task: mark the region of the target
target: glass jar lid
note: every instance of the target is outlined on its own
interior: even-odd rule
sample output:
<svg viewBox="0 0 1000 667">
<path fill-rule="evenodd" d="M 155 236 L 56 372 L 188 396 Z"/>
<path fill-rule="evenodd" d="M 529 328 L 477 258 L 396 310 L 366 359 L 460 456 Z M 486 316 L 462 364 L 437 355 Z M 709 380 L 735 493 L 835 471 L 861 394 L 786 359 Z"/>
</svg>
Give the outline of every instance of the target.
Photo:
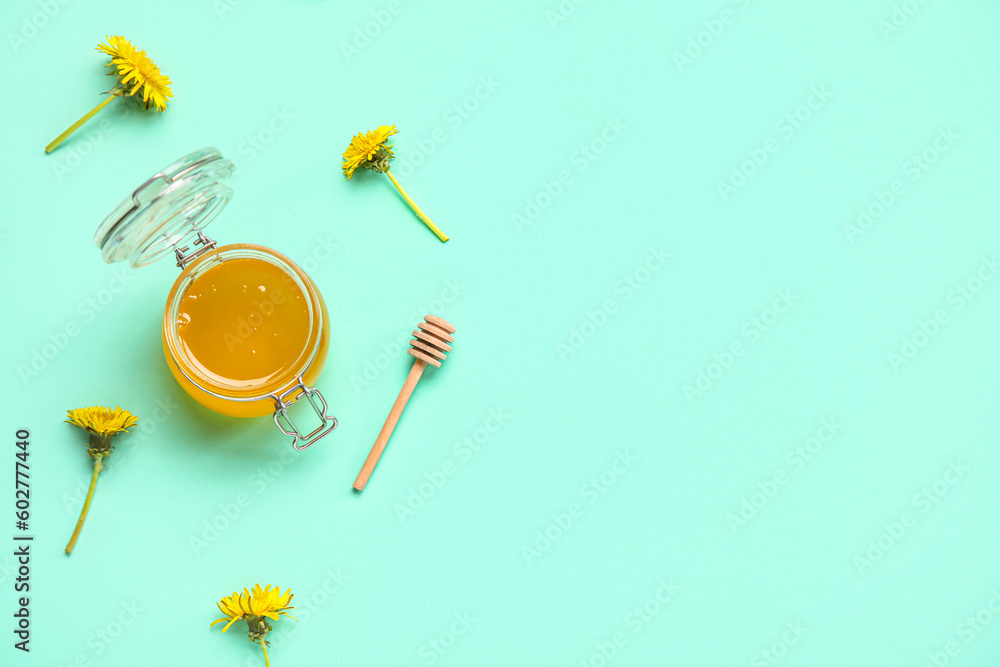
<svg viewBox="0 0 1000 667">
<path fill-rule="evenodd" d="M 156 173 L 142 184 L 105 218 L 95 234 L 95 243 L 101 249 L 104 262 L 111 263 L 127 259 L 132 267 L 145 266 L 181 247 L 185 241 L 198 237 L 200 231 L 214 219 L 231 198 L 233 193 L 228 183 L 234 169 L 233 162 L 223 157 L 216 148 L 209 147 L 191 153 Z"/>
</svg>

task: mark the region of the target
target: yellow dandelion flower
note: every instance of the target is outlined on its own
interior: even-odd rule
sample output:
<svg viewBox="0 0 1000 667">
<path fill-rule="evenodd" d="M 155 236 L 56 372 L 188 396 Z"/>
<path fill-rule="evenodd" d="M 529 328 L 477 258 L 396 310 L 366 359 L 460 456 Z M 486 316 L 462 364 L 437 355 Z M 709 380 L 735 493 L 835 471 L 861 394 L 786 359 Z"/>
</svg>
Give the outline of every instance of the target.
<svg viewBox="0 0 1000 667">
<path fill-rule="evenodd" d="M 450 239 L 435 225 L 406 192 L 390 170 L 389 161 L 394 158 L 391 144 L 386 144 L 388 138 L 398 132 L 395 125 L 381 125 L 375 130 L 355 135 L 342 155 L 342 170 L 348 181 L 359 167 L 386 174 L 397 189 L 416 214 L 443 243 Z"/>
<path fill-rule="evenodd" d="M 125 431 L 137 422 L 138 418 L 131 414 L 128 410 L 124 410 L 119 406 L 113 409 L 96 406 L 77 409 L 67 411 L 68 419 L 65 421 L 93 433 L 104 435 L 113 435 Z"/>
<path fill-rule="evenodd" d="M 267 619 L 278 621 L 282 615 L 297 620 L 286 612 L 295 608 L 290 606 L 293 595 L 289 587 L 283 594 L 280 587 L 269 585 L 262 589 L 260 584 L 255 584 L 252 590 L 244 589 L 242 594 L 234 592 L 229 596 L 223 597 L 217 604 L 224 617 L 211 622 L 210 627 L 228 621 L 223 628 L 224 633 L 237 621 L 242 620 L 247 623 L 249 640 L 262 646 L 266 665 L 270 665 L 267 650 L 268 643 L 265 638 L 271 627 Z"/>
<path fill-rule="evenodd" d="M 150 108 L 151 101 L 160 112 L 165 111 L 167 103 L 166 99 L 173 96 L 170 87 L 170 78 L 162 74 L 154 62 L 147 56 L 146 51 L 137 49 L 125 37 L 117 36 L 106 37 L 107 44 L 101 43 L 95 48 L 112 57 L 111 61 L 106 67 L 116 67 L 120 86 L 124 89 L 123 95 L 133 96 L 141 90 L 146 109 Z M 108 74 L 115 74 L 114 70 Z"/>
<path fill-rule="evenodd" d="M 71 554 L 79 536 L 88 513 L 104 459 L 108 457 L 113 449 L 112 439 L 137 423 L 138 418 L 128 411 L 119 406 L 114 409 L 98 406 L 68 410 L 66 422 L 85 430 L 89 435 L 89 445 L 87 452 L 94 461 L 94 468 L 90 485 L 80 516 L 70 540 L 65 549 L 67 554 Z"/>
<path fill-rule="evenodd" d="M 388 138 L 398 132 L 395 125 L 390 126 L 382 125 L 375 130 L 364 133 L 357 133 L 344 153 L 342 168 L 345 175 L 349 181 L 356 168 L 360 166 L 371 169 L 379 173 L 388 170 L 388 160 L 393 159 L 392 145 L 384 145 Z"/>
<path fill-rule="evenodd" d="M 106 43 L 99 44 L 96 49 L 111 57 L 111 62 L 105 66 L 113 68 L 108 74 L 117 75 L 116 85 L 106 93 L 107 97 L 49 144 L 45 147 L 46 153 L 50 153 L 81 126 L 116 97 L 132 97 L 138 101 L 137 93 L 142 93 L 141 99 L 147 110 L 153 105 L 161 112 L 166 109 L 167 99 L 173 96 L 170 86 L 171 80 L 160 71 L 158 67 L 144 51 L 133 46 L 130 41 L 121 36 L 106 36 Z"/>
</svg>

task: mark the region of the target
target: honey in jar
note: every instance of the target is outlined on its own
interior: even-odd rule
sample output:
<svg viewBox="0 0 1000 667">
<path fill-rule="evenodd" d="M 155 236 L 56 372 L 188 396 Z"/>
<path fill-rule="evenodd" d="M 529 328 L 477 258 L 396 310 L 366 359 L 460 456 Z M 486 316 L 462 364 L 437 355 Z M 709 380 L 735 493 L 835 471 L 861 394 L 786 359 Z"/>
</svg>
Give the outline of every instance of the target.
<svg viewBox="0 0 1000 667">
<path fill-rule="evenodd" d="M 105 219 L 94 238 L 106 262 L 126 260 L 135 268 L 172 254 L 181 271 L 168 296 L 163 318 L 162 339 L 165 357 L 172 374 L 188 394 L 210 410 L 236 417 L 254 417 L 272 414 L 279 429 L 292 438 L 295 449 L 306 448 L 334 430 L 337 426 L 320 391 L 313 386 L 322 371 L 330 344 L 329 313 L 317 287 L 295 262 L 268 247 L 251 244 L 218 245 L 202 231 L 233 195 L 228 183 L 234 165 L 212 147 L 192 153 L 152 176 Z M 315 430 L 304 434 L 289 418 L 288 407 L 304 397 L 322 422 Z"/>
</svg>

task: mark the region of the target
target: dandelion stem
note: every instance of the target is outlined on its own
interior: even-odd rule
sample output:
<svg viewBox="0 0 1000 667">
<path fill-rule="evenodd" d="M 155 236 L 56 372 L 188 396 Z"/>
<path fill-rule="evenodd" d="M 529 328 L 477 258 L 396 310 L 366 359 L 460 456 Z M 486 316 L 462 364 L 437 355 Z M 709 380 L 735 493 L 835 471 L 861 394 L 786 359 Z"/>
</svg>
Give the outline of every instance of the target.
<svg viewBox="0 0 1000 667">
<path fill-rule="evenodd" d="M 56 148 L 69 136 L 99 111 L 105 107 L 113 99 L 118 96 L 116 93 L 111 93 L 95 107 L 76 122 L 45 147 L 45 153 L 50 153 Z"/>
<path fill-rule="evenodd" d="M 442 242 L 447 242 L 449 238 L 441 229 L 436 226 L 406 192 L 388 168 L 385 172 L 400 193 L 417 215 Z"/>
<path fill-rule="evenodd" d="M 82 510 L 74 531 L 68 544 L 65 549 L 66 554 L 71 554 L 78 538 L 90 508 L 99 474 L 102 464 L 103 454 L 98 452 L 95 456 L 95 463 L 91 483 Z"/>
<path fill-rule="evenodd" d="M 266 667 L 270 667 L 270 665 L 267 650 L 266 642 L 261 638 L 261 644 L 263 652 Z"/>
</svg>

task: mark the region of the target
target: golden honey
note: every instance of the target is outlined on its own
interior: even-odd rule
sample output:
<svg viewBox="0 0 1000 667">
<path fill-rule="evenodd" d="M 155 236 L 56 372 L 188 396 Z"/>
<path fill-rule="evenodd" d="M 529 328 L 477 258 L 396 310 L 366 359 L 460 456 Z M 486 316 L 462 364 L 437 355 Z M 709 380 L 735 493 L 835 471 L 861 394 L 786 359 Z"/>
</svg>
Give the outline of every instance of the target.
<svg viewBox="0 0 1000 667">
<path fill-rule="evenodd" d="M 329 339 L 325 301 L 301 269 L 284 256 L 268 248 L 249 244 L 226 245 L 196 260 L 175 282 L 164 313 L 163 337 L 165 356 L 176 379 L 197 401 L 215 411 L 238 417 L 258 416 L 274 412 L 274 396 L 296 383 L 297 376 L 309 385 L 318 377 L 326 358 Z"/>
<path fill-rule="evenodd" d="M 181 344 L 192 363 L 200 372 L 218 382 L 247 387 L 265 384 L 293 367 L 309 339 L 309 310 L 306 298 L 287 273 L 262 260 L 245 258 L 218 263 L 196 279 L 182 296 L 176 322 Z"/>
</svg>

